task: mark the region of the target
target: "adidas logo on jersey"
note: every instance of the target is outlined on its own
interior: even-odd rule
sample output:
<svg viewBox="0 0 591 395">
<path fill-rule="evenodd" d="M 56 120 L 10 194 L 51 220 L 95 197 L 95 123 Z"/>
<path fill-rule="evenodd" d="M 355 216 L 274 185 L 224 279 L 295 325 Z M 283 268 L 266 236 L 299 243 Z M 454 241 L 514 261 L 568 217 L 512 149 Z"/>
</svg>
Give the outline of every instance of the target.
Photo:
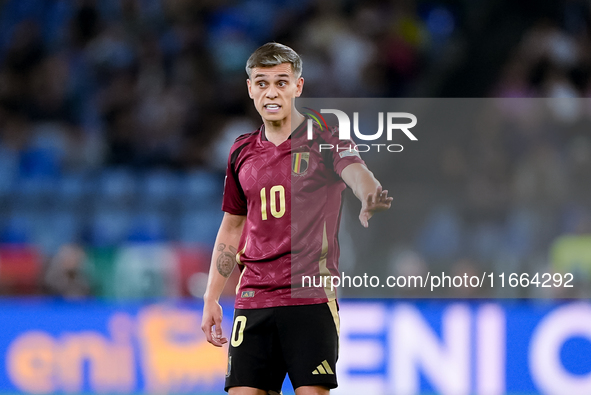
<svg viewBox="0 0 591 395">
<path fill-rule="evenodd" d="M 326 360 L 324 360 L 321 364 L 317 366 L 317 368 L 311 373 L 315 375 L 322 374 L 335 374 Z"/>
</svg>

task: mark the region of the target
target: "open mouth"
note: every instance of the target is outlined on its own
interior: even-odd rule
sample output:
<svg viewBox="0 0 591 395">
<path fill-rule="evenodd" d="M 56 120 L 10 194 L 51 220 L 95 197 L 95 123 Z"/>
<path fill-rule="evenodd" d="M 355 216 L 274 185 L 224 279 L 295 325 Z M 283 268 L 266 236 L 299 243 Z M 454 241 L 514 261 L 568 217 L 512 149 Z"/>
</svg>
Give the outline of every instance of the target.
<svg viewBox="0 0 591 395">
<path fill-rule="evenodd" d="M 263 106 L 269 111 L 278 111 L 281 107 L 280 105 L 276 104 L 267 104 Z"/>
</svg>

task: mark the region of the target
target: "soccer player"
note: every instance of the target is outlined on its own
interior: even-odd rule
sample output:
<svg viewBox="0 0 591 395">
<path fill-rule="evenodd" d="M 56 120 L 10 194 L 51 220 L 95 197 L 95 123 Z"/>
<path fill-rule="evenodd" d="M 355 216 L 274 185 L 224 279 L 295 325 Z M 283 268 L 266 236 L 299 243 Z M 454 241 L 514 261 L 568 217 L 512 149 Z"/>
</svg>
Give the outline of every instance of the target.
<svg viewBox="0 0 591 395">
<path fill-rule="evenodd" d="M 237 292 L 225 387 L 230 395 L 262 395 L 280 393 L 283 381 L 288 373 L 297 395 L 324 395 L 337 386 L 335 365 L 337 360 L 339 321 L 335 294 L 328 289 L 306 289 L 301 286 L 301 275 L 325 276 L 338 275 L 338 233 L 342 192 L 347 184 L 361 201 L 360 221 L 365 228 L 374 213 L 389 208 L 392 200 L 355 151 L 344 150 L 319 150 L 320 143 L 343 147 L 354 144 L 350 141 L 340 141 L 334 128 L 329 130 L 314 123 L 314 139 L 307 139 L 308 119 L 296 110 L 293 100 L 301 95 L 304 83 L 301 58 L 290 47 L 276 43 L 267 43 L 255 51 L 248 60 L 246 68 L 248 92 L 264 123 L 257 131 L 238 137 L 230 150 L 222 208 L 225 213 L 216 239 L 204 302 L 202 328 L 209 343 L 219 347 L 229 340 L 221 334 L 222 310 L 218 302 L 227 279 L 237 262 L 241 271 Z"/>
</svg>

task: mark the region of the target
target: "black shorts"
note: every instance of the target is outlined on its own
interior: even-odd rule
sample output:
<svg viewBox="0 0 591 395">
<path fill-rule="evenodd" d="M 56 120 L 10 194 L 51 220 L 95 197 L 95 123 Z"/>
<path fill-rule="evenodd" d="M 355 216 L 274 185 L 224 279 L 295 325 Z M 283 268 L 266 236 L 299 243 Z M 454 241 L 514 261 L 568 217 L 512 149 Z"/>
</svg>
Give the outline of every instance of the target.
<svg viewBox="0 0 591 395">
<path fill-rule="evenodd" d="M 270 391 L 280 391 L 287 372 L 294 388 L 302 386 L 324 386 L 331 389 L 338 387 L 335 367 L 338 356 L 338 340 L 339 320 L 335 301 L 323 304 L 275 307 L 258 309 L 236 309 L 235 312 L 229 350 L 228 367 L 225 384 L 226 392 L 231 387 L 245 386 Z"/>
</svg>

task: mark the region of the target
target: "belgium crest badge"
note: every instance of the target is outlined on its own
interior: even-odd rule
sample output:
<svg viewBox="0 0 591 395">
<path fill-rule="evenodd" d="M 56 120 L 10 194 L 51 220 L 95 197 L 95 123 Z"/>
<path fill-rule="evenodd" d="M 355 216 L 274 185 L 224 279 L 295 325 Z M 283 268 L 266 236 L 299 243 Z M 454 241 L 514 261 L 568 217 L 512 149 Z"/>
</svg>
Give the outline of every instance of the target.
<svg viewBox="0 0 591 395">
<path fill-rule="evenodd" d="M 309 165 L 310 152 L 293 152 L 292 155 L 292 175 L 304 175 L 308 169 Z"/>
</svg>

